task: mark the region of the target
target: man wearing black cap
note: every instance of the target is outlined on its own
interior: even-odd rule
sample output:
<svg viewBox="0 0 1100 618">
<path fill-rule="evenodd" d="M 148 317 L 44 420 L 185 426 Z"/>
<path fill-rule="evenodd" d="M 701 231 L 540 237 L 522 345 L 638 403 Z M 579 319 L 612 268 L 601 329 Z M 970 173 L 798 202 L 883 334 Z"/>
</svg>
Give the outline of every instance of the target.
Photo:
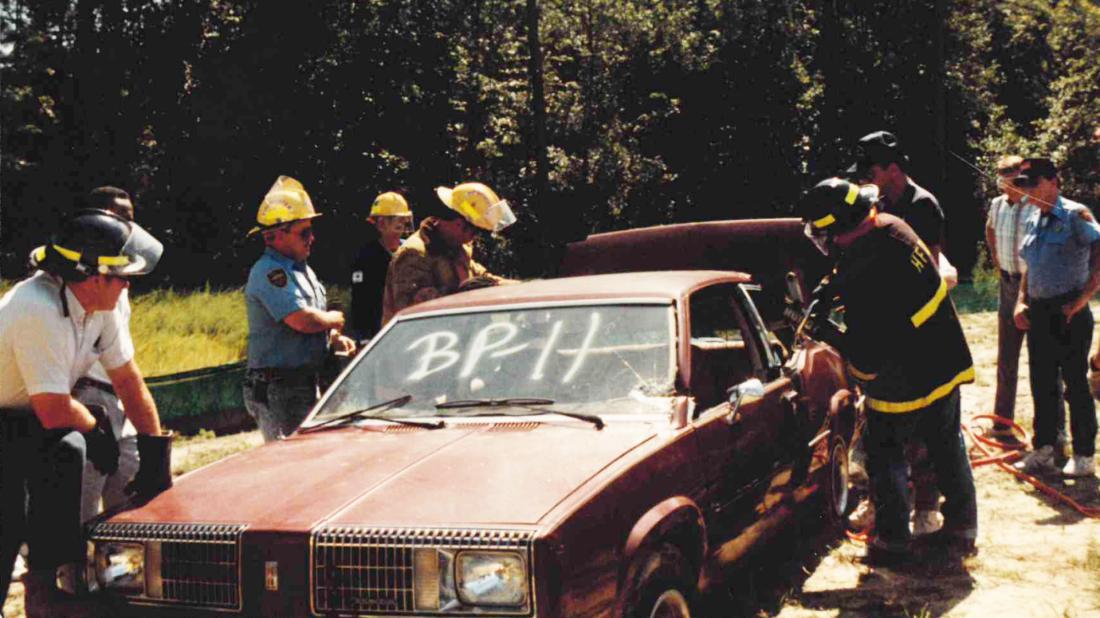
<svg viewBox="0 0 1100 618">
<path fill-rule="evenodd" d="M 897 216 L 909 224 L 932 253 L 935 263 L 939 264 L 941 250 L 944 243 L 944 231 L 945 217 L 936 197 L 932 193 L 915 183 L 907 174 L 909 159 L 902 150 L 896 135 L 886 131 L 877 131 L 861 137 L 857 146 L 857 161 L 846 171 L 855 179 L 878 186 L 881 194 L 882 211 Z"/>
<path fill-rule="evenodd" d="M 1096 408 L 1087 381 L 1088 356 L 1094 323 L 1087 301 L 1100 289 L 1100 225 L 1082 214 L 1088 207 L 1061 197 L 1056 170 L 1052 162 L 1045 158 L 1024 159 L 1012 183 L 1037 210 L 1028 217 L 1019 254 L 1027 265 L 1022 277 L 1014 318 L 1018 327 L 1027 331 L 1030 379 L 1034 409 L 1034 451 L 1016 464 L 1019 469 L 1034 473 L 1055 472 L 1054 450 L 1058 404 L 1057 382 L 1061 373 L 1070 410 L 1070 424 L 1074 454 L 1060 471 L 1069 478 L 1095 475 Z"/>
</svg>

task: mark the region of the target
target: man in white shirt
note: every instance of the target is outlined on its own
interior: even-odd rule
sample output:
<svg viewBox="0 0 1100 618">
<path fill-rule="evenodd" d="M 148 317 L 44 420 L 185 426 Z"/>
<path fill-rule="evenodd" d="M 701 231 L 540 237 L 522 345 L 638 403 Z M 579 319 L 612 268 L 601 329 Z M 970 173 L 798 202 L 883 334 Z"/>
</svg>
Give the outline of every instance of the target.
<svg viewBox="0 0 1100 618">
<path fill-rule="evenodd" d="M 81 481 L 85 458 L 106 474 L 117 468 L 118 447 L 104 410 L 87 407 L 69 395 L 76 382 L 96 361 L 101 362 L 138 433 L 152 444 L 132 487 L 145 497 L 170 485 L 166 460 L 157 454 L 168 455 L 168 437 L 163 437 L 155 404 L 133 359 L 133 344 L 123 336 L 116 305 L 130 278 L 152 271 L 163 251 L 160 243 L 136 224 L 104 211 L 86 210 L 67 220 L 49 243 L 32 253 L 32 265 L 40 269 L 0 298 L 0 501 L 0 590 L 6 595 L 12 564 L 21 542 L 29 544 L 29 571 L 24 577 L 26 616 L 86 615 L 96 610 L 76 603 L 56 588 L 56 571 L 64 565 L 78 572 L 85 559 L 80 517 Z"/>
</svg>

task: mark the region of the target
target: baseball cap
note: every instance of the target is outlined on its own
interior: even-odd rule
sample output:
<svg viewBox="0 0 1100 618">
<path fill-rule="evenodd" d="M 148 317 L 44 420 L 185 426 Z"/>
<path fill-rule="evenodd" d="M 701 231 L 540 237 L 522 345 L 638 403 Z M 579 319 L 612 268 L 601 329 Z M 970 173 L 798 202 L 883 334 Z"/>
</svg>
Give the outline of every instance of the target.
<svg viewBox="0 0 1100 618">
<path fill-rule="evenodd" d="M 901 148 L 898 138 L 892 133 L 885 131 L 876 131 L 863 136 L 859 139 L 856 149 L 856 162 L 847 169 L 847 173 L 862 176 L 873 164 L 887 165 L 891 163 L 897 163 L 904 166 L 910 161 Z"/>
<path fill-rule="evenodd" d="M 1047 158 L 1026 158 L 1020 165 L 1017 175 L 1010 180 L 1014 185 L 1021 186 L 1035 186 L 1041 178 L 1052 179 L 1057 178 L 1057 171 L 1052 161 Z"/>
</svg>

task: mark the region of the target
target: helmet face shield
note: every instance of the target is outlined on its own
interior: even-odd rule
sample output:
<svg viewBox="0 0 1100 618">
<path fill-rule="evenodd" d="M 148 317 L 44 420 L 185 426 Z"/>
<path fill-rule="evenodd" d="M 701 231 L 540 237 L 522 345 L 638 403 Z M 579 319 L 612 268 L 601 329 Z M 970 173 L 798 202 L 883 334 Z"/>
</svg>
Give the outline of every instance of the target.
<svg viewBox="0 0 1100 618">
<path fill-rule="evenodd" d="M 131 233 L 120 252 L 120 256 L 126 258 L 126 264 L 108 265 L 106 274 L 118 276 L 137 276 L 150 273 L 157 265 L 163 252 L 163 244 L 136 223 L 131 223 Z M 99 268 L 102 273 L 103 265 Z"/>
<path fill-rule="evenodd" d="M 490 226 L 489 231 L 494 233 L 502 231 L 516 222 L 516 218 L 507 201 L 501 200 L 489 208 L 484 218 Z"/>
</svg>

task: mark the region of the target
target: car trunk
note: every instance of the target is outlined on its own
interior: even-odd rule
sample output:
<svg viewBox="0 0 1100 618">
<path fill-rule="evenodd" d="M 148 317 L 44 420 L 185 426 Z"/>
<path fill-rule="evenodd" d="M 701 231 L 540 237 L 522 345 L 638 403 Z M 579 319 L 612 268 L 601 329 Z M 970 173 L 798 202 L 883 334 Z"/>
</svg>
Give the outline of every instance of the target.
<svg viewBox="0 0 1100 618">
<path fill-rule="evenodd" d="M 776 329 L 783 324 L 784 296 L 786 292 L 785 277 L 787 272 L 795 272 L 805 298 L 827 270 L 828 263 L 803 234 L 803 224 L 798 218 L 701 222 L 668 225 L 590 235 L 586 240 L 568 244 L 559 272 L 559 276 L 568 276 L 660 270 L 729 270 L 749 273 L 761 287 L 761 292 L 754 295 L 754 302 L 768 326 Z"/>
</svg>

